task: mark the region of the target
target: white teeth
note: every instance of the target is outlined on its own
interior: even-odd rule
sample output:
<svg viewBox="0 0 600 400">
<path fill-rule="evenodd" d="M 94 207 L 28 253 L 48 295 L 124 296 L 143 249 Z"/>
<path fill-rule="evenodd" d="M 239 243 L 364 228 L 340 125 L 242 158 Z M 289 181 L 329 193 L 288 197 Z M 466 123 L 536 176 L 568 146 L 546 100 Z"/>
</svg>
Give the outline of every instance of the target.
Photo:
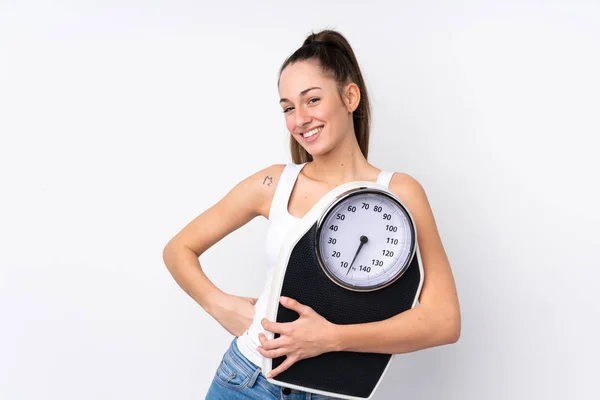
<svg viewBox="0 0 600 400">
<path fill-rule="evenodd" d="M 304 132 L 303 137 L 307 138 L 312 136 L 317 133 L 321 131 L 323 127 L 319 127 L 305 133 Z"/>
</svg>

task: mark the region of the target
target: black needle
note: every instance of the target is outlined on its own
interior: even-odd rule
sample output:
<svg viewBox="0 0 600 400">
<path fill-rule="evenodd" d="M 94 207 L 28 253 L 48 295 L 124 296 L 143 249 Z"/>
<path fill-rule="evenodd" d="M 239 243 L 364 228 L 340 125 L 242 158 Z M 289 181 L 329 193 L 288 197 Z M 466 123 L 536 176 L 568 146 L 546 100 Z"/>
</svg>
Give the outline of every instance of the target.
<svg viewBox="0 0 600 400">
<path fill-rule="evenodd" d="M 360 238 L 360 242 L 361 242 L 350 265 L 348 269 L 347 274 L 348 276 L 348 273 L 351 269 L 353 264 L 363 245 L 368 242 L 368 237 L 367 237 L 363 235 Z"/>
</svg>

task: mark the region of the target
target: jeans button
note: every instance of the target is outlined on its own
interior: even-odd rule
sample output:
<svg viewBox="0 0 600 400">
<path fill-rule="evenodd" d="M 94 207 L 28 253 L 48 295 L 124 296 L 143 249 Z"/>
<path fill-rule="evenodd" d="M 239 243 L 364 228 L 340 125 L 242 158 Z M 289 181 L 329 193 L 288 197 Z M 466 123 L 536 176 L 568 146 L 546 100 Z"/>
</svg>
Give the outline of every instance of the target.
<svg viewBox="0 0 600 400">
<path fill-rule="evenodd" d="M 286 387 L 285 387 L 282 389 L 282 393 L 285 395 L 287 395 L 291 393 L 291 389 L 290 389 Z"/>
</svg>

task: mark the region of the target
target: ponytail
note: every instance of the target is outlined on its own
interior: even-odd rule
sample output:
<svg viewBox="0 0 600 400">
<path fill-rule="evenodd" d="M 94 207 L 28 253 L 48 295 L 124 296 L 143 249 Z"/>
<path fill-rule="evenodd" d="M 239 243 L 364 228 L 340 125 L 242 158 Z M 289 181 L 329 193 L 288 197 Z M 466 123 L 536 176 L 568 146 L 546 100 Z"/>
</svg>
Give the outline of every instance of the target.
<svg viewBox="0 0 600 400">
<path fill-rule="evenodd" d="M 302 46 L 286 59 L 280 69 L 279 74 L 290 64 L 306 60 L 317 60 L 325 73 L 330 73 L 337 82 L 338 90 L 341 97 L 343 88 L 349 83 L 353 82 L 360 88 L 360 101 L 357 108 L 353 113 L 353 119 L 356 138 L 360 149 L 364 157 L 368 159 L 368 153 L 370 130 L 370 104 L 365 83 L 355 55 L 349 43 L 343 35 L 333 30 L 324 30 L 318 33 L 313 33 L 306 38 Z M 312 157 L 290 134 L 290 150 L 293 162 L 297 164 L 312 161 Z"/>
</svg>

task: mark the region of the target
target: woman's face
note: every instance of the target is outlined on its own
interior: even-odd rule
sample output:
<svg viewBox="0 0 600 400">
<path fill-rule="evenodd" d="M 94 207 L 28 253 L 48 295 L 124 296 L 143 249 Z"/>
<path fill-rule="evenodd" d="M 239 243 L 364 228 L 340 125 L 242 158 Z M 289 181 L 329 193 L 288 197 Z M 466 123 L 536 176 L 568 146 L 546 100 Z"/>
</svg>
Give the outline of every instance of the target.
<svg viewBox="0 0 600 400">
<path fill-rule="evenodd" d="M 323 74 L 317 61 L 307 60 L 288 65 L 281 73 L 279 84 L 280 105 L 284 113 L 287 129 L 306 151 L 313 156 L 327 153 L 341 141 L 351 127 L 352 119 L 340 96 L 335 80 L 328 76 Z"/>
</svg>

